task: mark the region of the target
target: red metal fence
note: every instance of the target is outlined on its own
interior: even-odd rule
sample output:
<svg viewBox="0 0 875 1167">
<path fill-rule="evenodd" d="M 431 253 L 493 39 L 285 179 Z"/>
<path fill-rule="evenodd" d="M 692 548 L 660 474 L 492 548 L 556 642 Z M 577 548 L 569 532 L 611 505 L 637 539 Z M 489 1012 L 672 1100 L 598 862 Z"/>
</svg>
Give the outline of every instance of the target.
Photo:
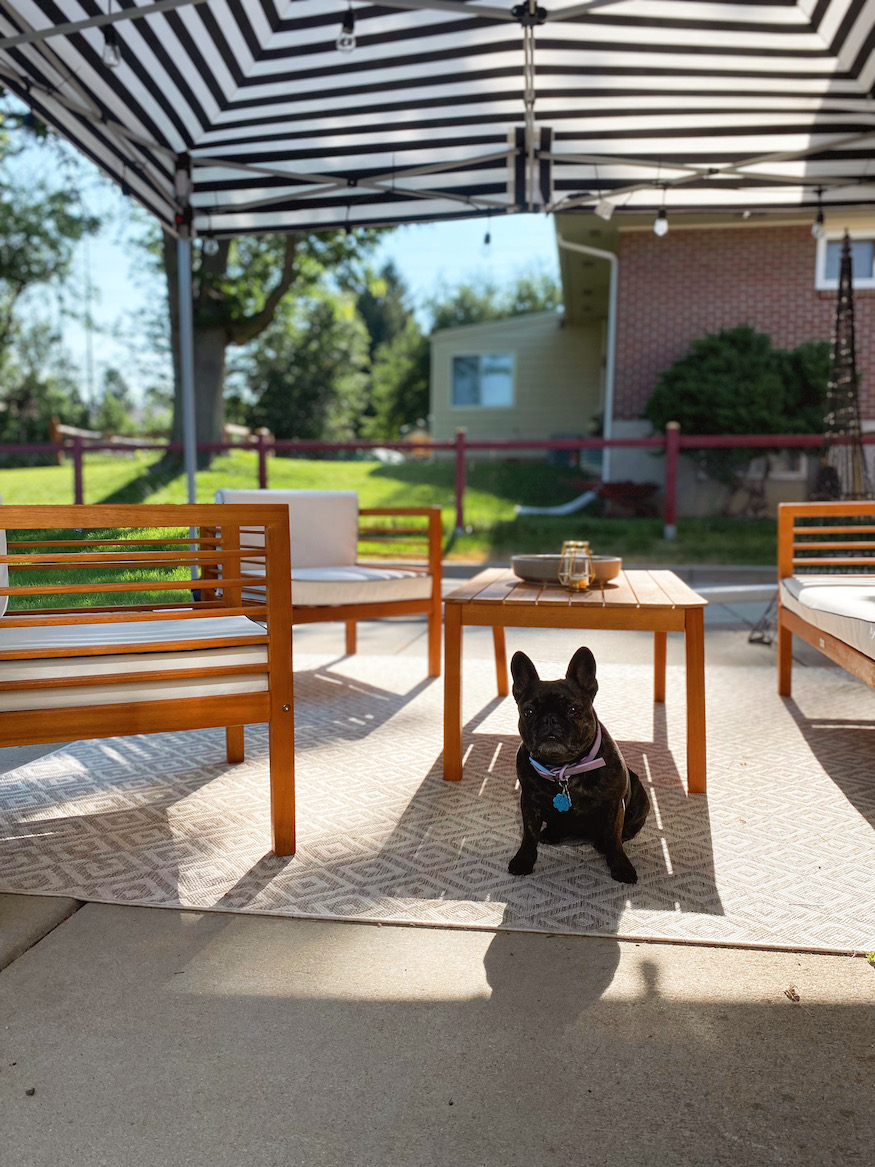
<svg viewBox="0 0 875 1167">
<path fill-rule="evenodd" d="M 466 487 L 466 464 L 469 453 L 484 451 L 512 454 L 522 451 L 570 451 L 633 448 L 663 449 L 666 458 L 663 517 L 666 538 L 673 538 L 677 517 L 677 467 L 681 451 L 714 448 L 806 449 L 823 447 L 824 437 L 818 434 L 683 435 L 677 423 L 669 423 L 664 435 L 641 438 L 604 439 L 580 437 L 534 441 L 468 439 L 465 430 L 458 429 L 455 441 L 365 441 L 333 442 L 275 439 L 262 433 L 247 447 L 228 442 L 198 444 L 198 450 L 218 453 L 248 448 L 256 453 L 259 488 L 268 488 L 268 460 L 271 453 L 311 455 L 379 449 L 394 449 L 416 457 L 434 451 L 453 452 L 455 460 L 455 503 L 457 532 L 464 529 L 464 498 Z M 119 453 L 119 444 L 107 441 L 94 441 L 76 436 L 61 444 L 0 444 L 0 457 L 43 453 L 55 455 L 62 448 L 72 459 L 74 503 L 84 503 L 84 453 L 106 450 Z M 148 450 L 183 453 L 182 443 L 144 442 L 125 441 L 124 451 Z M 865 444 L 875 443 L 875 432 L 861 437 Z"/>
</svg>

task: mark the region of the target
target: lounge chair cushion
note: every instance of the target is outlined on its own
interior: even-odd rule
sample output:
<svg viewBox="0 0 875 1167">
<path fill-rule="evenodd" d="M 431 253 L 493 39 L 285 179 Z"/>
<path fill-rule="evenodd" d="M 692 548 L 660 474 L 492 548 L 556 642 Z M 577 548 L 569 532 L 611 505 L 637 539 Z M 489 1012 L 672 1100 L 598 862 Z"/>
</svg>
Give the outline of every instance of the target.
<svg viewBox="0 0 875 1167">
<path fill-rule="evenodd" d="M 122 673 L 259 664 L 267 666 L 266 644 L 217 646 L 210 641 L 265 634 L 262 626 L 242 616 L 195 619 L 56 626 L 4 627 L 5 621 L 0 619 L 0 651 L 81 648 L 101 646 L 130 646 L 130 652 L 85 655 L 71 655 L 2 661 L 2 681 L 18 682 L 49 678 L 110 677 Z M 86 706 L 266 691 L 268 687 L 267 672 L 211 677 L 206 673 L 198 678 L 64 686 L 41 690 L 0 690 L 0 711 Z M 202 642 L 200 648 L 163 651 L 141 651 L 150 644 L 196 639 Z"/>
<path fill-rule="evenodd" d="M 813 575 L 787 577 L 781 581 L 781 601 L 785 607 L 807 622 L 826 632 L 875 660 L 875 577 L 860 575 Z"/>
<path fill-rule="evenodd" d="M 433 579 L 428 573 L 411 571 L 400 568 L 379 568 L 357 565 L 345 567 L 292 568 L 292 607 L 355 605 L 398 601 L 428 599 L 432 594 Z M 263 588 L 244 589 L 244 598 L 263 602 Z"/>
<path fill-rule="evenodd" d="M 233 504 L 272 503 L 288 505 L 292 564 L 296 567 L 327 567 L 352 565 L 356 562 L 358 533 L 358 501 L 356 491 L 254 490 L 221 490 L 216 492 L 216 502 Z M 263 535 L 259 532 L 241 532 L 241 545 L 263 547 Z"/>
</svg>

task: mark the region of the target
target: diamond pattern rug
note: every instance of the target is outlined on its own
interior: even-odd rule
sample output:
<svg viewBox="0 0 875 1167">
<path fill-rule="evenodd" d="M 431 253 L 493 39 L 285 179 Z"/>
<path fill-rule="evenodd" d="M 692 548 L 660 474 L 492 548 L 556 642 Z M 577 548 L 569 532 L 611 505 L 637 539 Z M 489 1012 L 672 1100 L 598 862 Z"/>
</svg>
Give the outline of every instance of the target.
<svg viewBox="0 0 875 1167">
<path fill-rule="evenodd" d="M 601 668 L 597 710 L 650 792 L 653 810 L 641 834 L 626 848 L 640 876 L 634 888 L 613 882 L 601 857 L 589 845 L 542 847 L 534 874 L 514 879 L 506 869 L 520 836 L 514 766 L 516 717 L 513 701 L 496 699 L 492 662 L 465 661 L 466 765 L 461 784 L 442 782 L 442 681 L 426 679 L 420 659 L 361 657 L 333 660 L 298 654 L 295 661 L 299 854 L 292 860 L 269 854 L 266 727 L 247 729 L 247 761 L 233 767 L 224 761 L 224 731 L 203 731 L 80 742 L 0 777 L 0 890 L 114 903 L 427 925 L 497 928 L 834 951 L 875 949 L 875 702 L 869 689 L 835 669 L 798 669 L 791 702 L 776 696 L 774 670 L 758 667 L 707 669 L 708 796 L 685 795 L 684 670 L 669 668 L 666 706 L 652 705 L 652 670 L 637 665 Z M 538 660 L 542 677 L 562 675 L 566 663 Z"/>
</svg>

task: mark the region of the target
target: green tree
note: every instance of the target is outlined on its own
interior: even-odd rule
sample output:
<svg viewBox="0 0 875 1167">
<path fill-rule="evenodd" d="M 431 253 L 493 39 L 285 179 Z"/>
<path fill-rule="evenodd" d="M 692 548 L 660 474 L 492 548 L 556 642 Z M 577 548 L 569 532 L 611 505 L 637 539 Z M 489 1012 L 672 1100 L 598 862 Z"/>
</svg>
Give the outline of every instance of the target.
<svg viewBox="0 0 875 1167">
<path fill-rule="evenodd" d="M 654 430 L 662 431 L 670 420 L 678 421 L 684 434 L 731 434 L 819 432 L 823 423 L 824 404 L 829 372 L 829 342 L 809 342 L 789 352 L 773 348 L 769 337 L 745 325 L 708 335 L 691 343 L 689 352 L 661 375 L 644 411 Z M 749 448 L 705 450 L 702 455 L 708 475 L 733 489 L 738 486 L 738 478 L 757 451 Z"/>
<path fill-rule="evenodd" d="M 371 367 L 371 387 L 370 414 L 362 426 L 366 437 L 388 439 L 397 438 L 404 427 L 426 418 L 429 410 L 430 351 L 428 337 L 423 334 L 411 315 L 403 331 L 377 348 Z"/>
<path fill-rule="evenodd" d="M 104 371 L 100 399 L 92 413 L 91 424 L 94 429 L 111 434 L 133 433 L 132 413 L 134 406 L 134 400 L 127 382 L 119 370 L 110 367 Z"/>
<path fill-rule="evenodd" d="M 393 261 L 388 261 L 376 276 L 369 278 L 366 287 L 356 296 L 356 308 L 366 327 L 369 335 L 369 354 L 372 358 L 377 348 L 391 341 L 404 330 L 413 314 L 407 302 L 409 292 Z"/>
<path fill-rule="evenodd" d="M 22 295 L 35 285 L 58 284 L 68 275 L 75 245 L 87 234 L 95 232 L 100 225 L 96 217 L 85 214 L 71 198 L 70 189 L 51 190 L 6 184 L 0 186 L 0 351 L 10 343 L 17 305 Z"/>
<path fill-rule="evenodd" d="M 432 331 L 468 324 L 484 322 L 532 312 L 555 310 L 562 304 L 561 287 L 554 277 L 547 273 L 532 270 L 518 275 L 515 281 L 503 289 L 490 279 L 480 279 L 463 283 L 452 289 L 444 288 L 427 302 Z"/>
<path fill-rule="evenodd" d="M 0 374 L 0 439 L 5 443 L 38 443 L 49 441 L 51 417 L 56 416 L 64 423 L 77 426 L 87 426 L 87 409 L 80 396 L 74 369 L 57 333 L 47 323 L 39 322 L 26 327 L 16 325 L 5 353 Z"/>
<path fill-rule="evenodd" d="M 289 291 L 304 297 L 330 275 L 342 289 L 362 282 L 361 265 L 367 253 L 376 243 L 380 232 L 359 229 L 349 232 L 341 230 L 323 233 L 249 237 L 218 241 L 215 248 L 193 247 L 194 353 L 196 432 L 198 442 L 213 442 L 222 440 L 225 410 L 226 348 L 249 345 L 269 327 Z M 165 232 L 162 241 L 163 262 L 168 284 L 168 298 L 174 367 L 175 395 L 171 436 L 173 441 L 182 441 L 183 423 L 178 355 L 178 275 L 176 239 Z"/>
<path fill-rule="evenodd" d="M 271 324 L 263 331 L 236 363 L 233 379 L 237 390 L 228 405 L 236 418 L 253 428 L 267 427 L 279 438 L 346 440 L 356 437 L 367 398 L 368 334 L 349 295 L 320 293 L 305 297 L 288 297 L 278 308 Z"/>
</svg>

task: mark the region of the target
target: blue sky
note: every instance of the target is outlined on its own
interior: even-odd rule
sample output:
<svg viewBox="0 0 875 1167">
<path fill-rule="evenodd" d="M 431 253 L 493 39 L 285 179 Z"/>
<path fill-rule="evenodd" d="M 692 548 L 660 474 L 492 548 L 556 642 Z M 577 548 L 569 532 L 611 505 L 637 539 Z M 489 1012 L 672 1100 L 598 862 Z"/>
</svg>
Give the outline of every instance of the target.
<svg viewBox="0 0 875 1167">
<path fill-rule="evenodd" d="M 104 369 L 113 365 L 125 372 L 136 388 L 140 376 L 131 364 L 130 345 L 116 334 L 142 335 L 141 317 L 148 304 L 162 292 L 159 278 L 149 272 L 135 241 L 139 229 L 130 202 L 104 180 L 89 163 L 76 157 L 69 163 L 77 169 L 84 207 L 106 220 L 100 234 L 77 248 L 67 297 L 81 307 L 86 301 L 89 276 L 92 292 L 91 364 L 94 386 L 100 386 Z M 527 214 L 402 227 L 385 238 L 374 257 L 375 267 L 391 258 L 408 285 L 414 305 L 420 305 L 444 285 L 453 286 L 465 280 L 486 276 L 502 286 L 524 271 L 532 269 L 557 274 L 558 266 L 553 222 L 548 216 Z M 57 320 L 62 326 L 65 342 L 87 388 L 89 336 L 80 323 L 62 317 L 56 299 L 41 290 L 25 305 L 28 315 Z M 36 147 L 14 162 L 13 171 L 23 180 L 50 180 L 58 165 L 57 155 Z M 487 228 L 492 238 L 488 250 L 483 245 Z"/>
</svg>

